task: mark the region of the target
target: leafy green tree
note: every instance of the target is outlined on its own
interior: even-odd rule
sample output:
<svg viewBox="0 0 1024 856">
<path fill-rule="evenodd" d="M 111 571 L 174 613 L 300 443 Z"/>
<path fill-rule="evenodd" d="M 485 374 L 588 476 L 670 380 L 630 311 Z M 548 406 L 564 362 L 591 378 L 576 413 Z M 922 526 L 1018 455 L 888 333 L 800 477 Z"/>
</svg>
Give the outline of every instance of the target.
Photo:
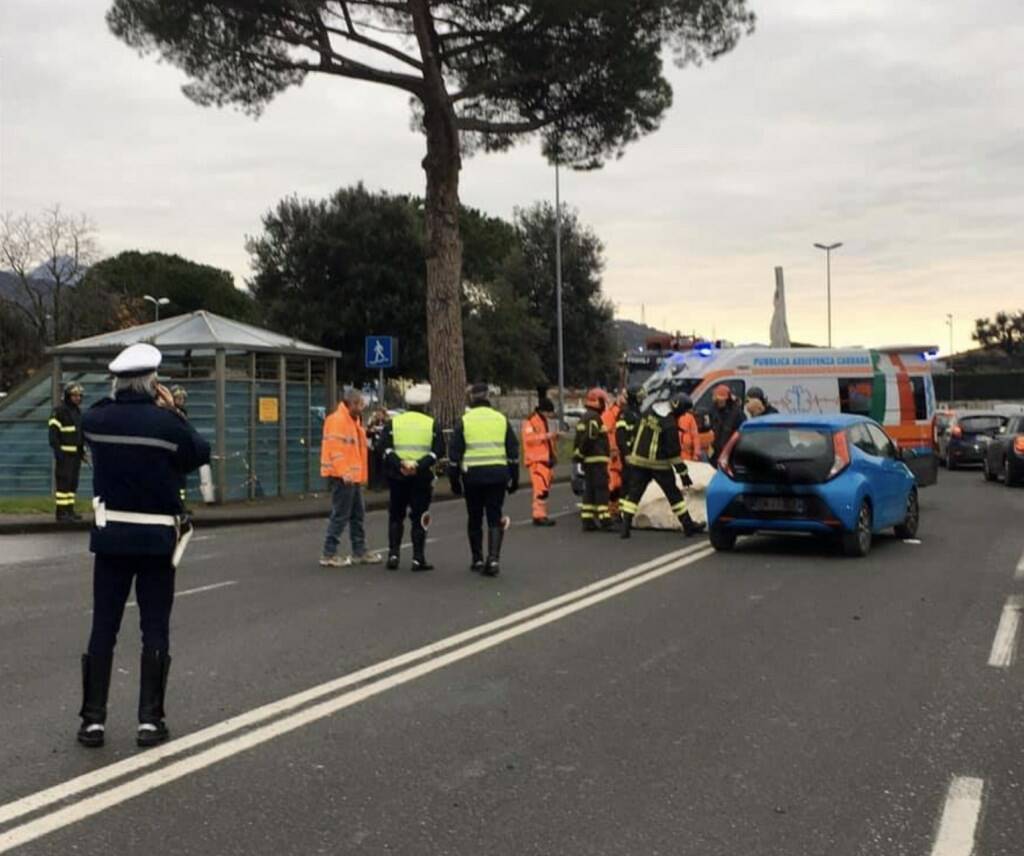
<svg viewBox="0 0 1024 856">
<path fill-rule="evenodd" d="M 580 223 L 577 212 L 563 206 L 561 230 L 562 255 L 563 319 L 566 384 L 575 386 L 614 382 L 617 339 L 613 320 L 614 308 L 602 294 L 603 246 L 593 230 Z M 543 374 L 550 382 L 557 378 L 557 334 L 555 212 L 554 206 L 545 202 L 515 212 L 515 224 L 520 253 L 507 272 L 516 293 L 525 297 L 531 318 L 537 318 L 542 327 L 542 346 L 540 354 Z"/>
<path fill-rule="evenodd" d="M 370 193 L 361 185 L 340 190 L 327 200 L 285 199 L 263 217 L 263 234 L 247 241 L 254 275 L 249 284 L 264 323 L 297 337 L 342 351 L 341 370 L 345 379 L 369 378 L 363 367 L 363 347 L 366 334 L 390 334 L 399 337 L 399 369 L 417 371 L 426 364 L 426 342 L 422 320 L 426 311 L 421 221 L 415 201 L 403 196 Z"/>
<path fill-rule="evenodd" d="M 32 371 L 43 359 L 42 347 L 43 343 L 32 323 L 20 312 L 10 305 L 0 302 L 0 391 L 7 392 L 27 378 Z"/>
<path fill-rule="evenodd" d="M 482 0 L 114 0 L 106 18 L 114 34 L 141 52 L 155 52 L 190 75 L 184 93 L 201 105 L 234 104 L 255 115 L 276 95 L 316 73 L 393 87 L 410 96 L 416 121 L 425 136 L 426 307 L 431 376 L 440 418 L 449 425 L 461 411 L 465 379 L 461 301 L 462 247 L 459 232 L 459 180 L 463 153 L 473 149 L 502 150 L 539 131 L 546 155 L 576 167 L 594 167 L 658 125 L 671 101 L 671 89 L 663 74 L 662 53 L 668 46 L 680 64 L 715 58 L 731 49 L 754 22 L 744 0 L 529 0 L 517 3 Z"/>
<path fill-rule="evenodd" d="M 1013 313 L 1003 311 L 997 313 L 992 319 L 986 318 L 980 318 L 976 320 L 972 338 L 987 350 L 1002 350 L 1010 359 L 1024 351 L 1024 310 Z"/>
<path fill-rule="evenodd" d="M 123 298 L 116 302 L 139 323 L 152 319 L 152 306 L 142 301 L 143 295 L 167 299 L 171 302 L 161 309 L 161 317 L 168 317 L 202 309 L 237 320 L 253 320 L 255 307 L 250 296 L 235 287 L 232 275 L 227 271 L 189 260 L 177 255 L 155 252 L 126 251 L 97 263 L 90 268 L 83 279 L 82 285 L 96 294 Z"/>
</svg>

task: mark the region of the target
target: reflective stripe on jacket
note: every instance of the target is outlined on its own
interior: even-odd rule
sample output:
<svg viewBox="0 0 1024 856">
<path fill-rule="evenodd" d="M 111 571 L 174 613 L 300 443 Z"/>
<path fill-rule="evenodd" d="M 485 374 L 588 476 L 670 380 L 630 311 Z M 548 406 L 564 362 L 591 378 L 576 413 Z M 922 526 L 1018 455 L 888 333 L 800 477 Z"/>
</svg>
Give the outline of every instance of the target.
<svg viewBox="0 0 1024 856">
<path fill-rule="evenodd" d="M 463 472 L 479 467 L 507 466 L 509 462 L 505 442 L 508 424 L 505 416 L 492 408 L 484 406 L 471 408 L 463 415 L 462 420 L 465 448 L 461 463 Z"/>
<path fill-rule="evenodd" d="M 534 412 L 530 417 L 522 422 L 521 429 L 522 441 L 524 452 L 524 462 L 527 467 L 536 464 L 553 465 L 556 459 L 553 439 L 555 435 L 550 432 L 547 419 L 540 413 Z"/>
<path fill-rule="evenodd" d="M 610 446 L 609 435 L 602 419 L 601 414 L 588 408 L 577 424 L 574 442 L 574 460 L 584 463 L 607 463 L 610 459 Z"/>
<path fill-rule="evenodd" d="M 54 409 L 48 421 L 49 444 L 54 451 L 66 455 L 75 455 L 82 456 L 84 452 L 84 442 L 81 429 L 81 411 L 64 401 Z"/>
<path fill-rule="evenodd" d="M 321 476 L 343 479 L 351 483 L 366 484 L 368 479 L 368 454 L 366 433 L 361 423 L 352 417 L 345 404 L 341 403 L 336 410 L 324 421 L 323 438 L 321 449 Z"/>
<path fill-rule="evenodd" d="M 401 461 L 416 464 L 424 457 L 432 453 L 434 422 L 432 417 L 420 412 L 410 411 L 398 415 L 392 420 L 393 450 Z"/>
</svg>

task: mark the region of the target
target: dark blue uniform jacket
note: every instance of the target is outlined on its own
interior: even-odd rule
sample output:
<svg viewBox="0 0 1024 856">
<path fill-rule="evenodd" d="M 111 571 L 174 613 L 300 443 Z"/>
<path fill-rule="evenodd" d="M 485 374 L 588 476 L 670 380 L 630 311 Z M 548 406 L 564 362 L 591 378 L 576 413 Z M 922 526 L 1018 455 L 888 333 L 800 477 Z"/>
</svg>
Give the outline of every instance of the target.
<svg viewBox="0 0 1024 856">
<path fill-rule="evenodd" d="M 83 417 L 83 433 L 92 455 L 94 495 L 102 499 L 108 510 L 165 515 L 180 515 L 182 511 L 179 489 L 183 475 L 210 462 L 210 445 L 181 416 L 170 410 L 158 407 L 150 397 L 134 393 L 120 393 L 115 400 L 107 398 L 92 406 Z M 171 555 L 178 539 L 173 527 L 109 522 L 103 529 L 93 527 L 89 548 L 95 553 L 126 555 Z"/>
</svg>

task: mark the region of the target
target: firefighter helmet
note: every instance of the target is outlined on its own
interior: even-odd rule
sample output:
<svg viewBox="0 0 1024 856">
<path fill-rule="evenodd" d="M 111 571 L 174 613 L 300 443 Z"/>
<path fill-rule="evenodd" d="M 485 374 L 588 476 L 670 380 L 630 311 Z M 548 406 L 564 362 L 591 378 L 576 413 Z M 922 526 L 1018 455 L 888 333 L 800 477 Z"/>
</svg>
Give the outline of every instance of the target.
<svg viewBox="0 0 1024 856">
<path fill-rule="evenodd" d="M 585 407 L 600 412 L 605 409 L 607 400 L 607 395 L 604 390 L 595 387 L 589 390 L 586 395 L 585 402 Z"/>
<path fill-rule="evenodd" d="M 681 392 L 677 392 L 672 395 L 670 399 L 670 404 L 672 412 L 677 415 L 683 415 L 693 409 L 693 403 L 692 399 L 687 393 Z"/>
</svg>

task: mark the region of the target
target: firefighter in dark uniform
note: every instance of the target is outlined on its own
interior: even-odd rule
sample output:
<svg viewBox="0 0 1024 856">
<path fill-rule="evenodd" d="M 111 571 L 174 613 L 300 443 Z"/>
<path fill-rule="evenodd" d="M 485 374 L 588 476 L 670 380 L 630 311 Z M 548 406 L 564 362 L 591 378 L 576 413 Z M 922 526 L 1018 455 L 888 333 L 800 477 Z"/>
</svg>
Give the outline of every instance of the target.
<svg viewBox="0 0 1024 856">
<path fill-rule="evenodd" d="M 676 475 L 680 475 L 684 488 L 691 484 L 685 463 L 681 458 L 678 424 L 678 419 L 692 404 L 689 396 L 679 393 L 673 395 L 668 404 L 668 413 L 661 415 L 653 408 L 641 417 L 628 448 L 627 458 L 629 478 L 627 496 L 623 503 L 623 521 L 622 538 L 630 538 L 632 522 L 647 486 L 653 480 L 658 484 L 679 520 L 687 537 L 702 533 L 706 525 L 695 523 L 687 511 L 683 495 L 676 483 Z"/>
<path fill-rule="evenodd" d="M 431 390 L 429 384 L 417 384 L 407 390 L 405 398 L 408 410 L 394 417 L 383 429 L 381 439 L 384 450 L 384 465 L 389 487 L 389 546 L 386 568 L 397 571 L 406 513 L 410 517 L 413 554 L 411 570 L 418 572 L 429 571 L 434 567 L 426 559 L 425 550 L 435 467 L 444 452 L 443 434 L 437 422 L 423 411 L 430 402 Z"/>
<path fill-rule="evenodd" d="M 95 522 L 89 545 L 95 556 L 93 582 L 93 618 L 87 653 L 82 656 L 83 696 L 78 742 L 91 747 L 103 745 L 108 693 L 116 638 L 133 582 L 140 613 L 142 644 L 137 743 L 141 747 L 157 745 L 169 738 L 164 719 L 164 699 L 170 663 L 169 621 L 174 594 L 175 565 L 191 534 L 191 524 L 183 514 L 178 492 L 182 475 L 210 462 L 210 446 L 175 409 L 171 395 L 156 379 L 161 353 L 149 343 L 127 347 L 108 367 L 115 376 L 113 395 L 90 408 L 83 417 L 83 433 L 92 455 Z"/>
<path fill-rule="evenodd" d="M 79 481 L 81 464 L 85 456 L 85 449 L 81 430 L 82 418 L 80 409 L 83 395 L 83 387 L 77 383 L 71 383 L 64 389 L 61 403 L 55 408 L 48 421 L 49 443 L 55 457 L 55 514 L 58 521 L 72 520 L 77 521 L 83 519 L 75 511 L 75 499 Z"/>
<path fill-rule="evenodd" d="M 573 458 L 578 476 L 582 475 L 584 485 L 581 508 L 581 523 L 584 531 L 610 530 L 612 526 L 609 510 L 609 465 L 611 450 L 607 427 L 602 418 L 607 396 L 603 390 L 595 388 L 588 391 L 585 401 L 585 413 L 576 425 Z"/>
<path fill-rule="evenodd" d="M 498 576 L 503 533 L 508 521 L 503 514 L 504 495 L 516 492 L 519 485 L 519 442 L 507 418 L 489 405 L 487 384 L 474 384 L 469 391 L 469 408 L 456 424 L 449 445 L 449 475 L 453 495 L 465 495 L 468 516 L 467 530 L 471 553 L 471 570 L 490 576 Z M 483 519 L 486 514 L 488 531 L 488 545 L 486 562 L 483 553 Z"/>
<path fill-rule="evenodd" d="M 615 426 L 616 434 L 616 441 L 623 464 L 623 496 L 628 491 L 629 483 L 629 464 L 627 458 L 628 452 L 632 446 L 636 431 L 642 418 L 640 408 L 643 395 L 642 387 L 634 386 L 627 390 L 625 401 L 621 409 Z"/>
</svg>

